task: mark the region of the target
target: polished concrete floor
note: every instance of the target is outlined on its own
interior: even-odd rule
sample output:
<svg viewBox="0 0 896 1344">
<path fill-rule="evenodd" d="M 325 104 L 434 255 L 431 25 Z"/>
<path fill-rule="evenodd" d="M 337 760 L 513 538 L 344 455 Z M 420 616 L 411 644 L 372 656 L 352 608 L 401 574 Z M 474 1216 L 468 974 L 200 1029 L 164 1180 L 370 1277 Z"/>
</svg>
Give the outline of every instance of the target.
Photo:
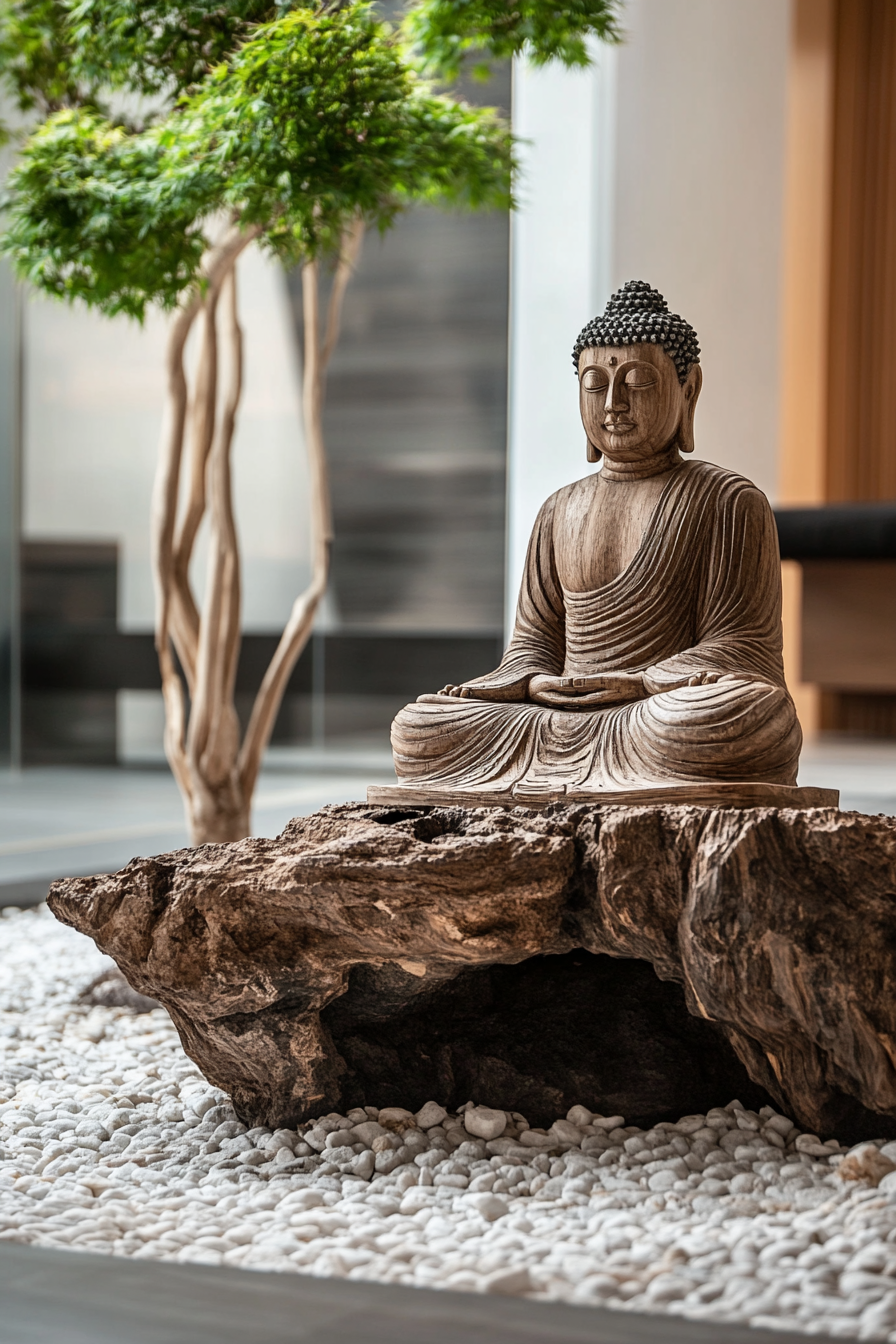
<svg viewBox="0 0 896 1344">
<path fill-rule="evenodd" d="M 0 1245 L 0 1344 L 460 1344 L 673 1344 L 798 1344 L 806 1335 L 662 1316 L 450 1292 L 187 1265 L 164 1265 L 5 1244 Z"/>
<path fill-rule="evenodd" d="M 180 795 L 167 769 L 40 768 L 0 776 L 0 905 L 37 903 L 45 894 L 47 883 L 56 877 L 117 870 L 137 854 L 161 853 L 188 843 Z M 380 749 L 302 750 L 281 749 L 270 752 L 256 792 L 253 818 L 255 835 L 275 836 L 292 816 L 309 814 L 325 804 L 364 799 L 367 785 L 395 779 L 386 747 Z M 799 783 L 840 789 L 842 809 L 896 815 L 896 742 L 819 739 L 805 746 Z"/>
<path fill-rule="evenodd" d="M 58 877 L 118 870 L 134 856 L 161 853 L 189 843 L 180 795 L 168 768 L 45 768 L 0 774 L 0 905 L 35 903 L 44 897 L 47 882 Z M 270 751 L 257 787 L 253 812 L 254 834 L 275 837 L 293 816 L 310 814 L 326 804 L 365 799 L 367 784 L 395 781 L 388 750 L 316 751 Z"/>
<path fill-rule="evenodd" d="M 807 786 L 838 788 L 841 794 L 840 805 L 843 810 L 896 815 L 896 741 L 840 739 L 830 735 L 807 742 L 802 753 L 798 783 Z"/>
</svg>

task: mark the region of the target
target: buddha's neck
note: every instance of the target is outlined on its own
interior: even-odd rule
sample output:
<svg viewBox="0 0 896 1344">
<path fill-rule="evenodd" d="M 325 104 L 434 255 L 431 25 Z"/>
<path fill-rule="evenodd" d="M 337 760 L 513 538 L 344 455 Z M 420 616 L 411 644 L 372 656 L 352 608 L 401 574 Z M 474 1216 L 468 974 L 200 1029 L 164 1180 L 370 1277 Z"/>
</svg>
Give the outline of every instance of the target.
<svg viewBox="0 0 896 1344">
<path fill-rule="evenodd" d="M 641 480 L 670 471 L 682 462 L 676 442 L 650 457 L 630 462 L 626 462 L 604 456 L 604 462 L 600 474 L 604 480 L 618 482 Z"/>
</svg>

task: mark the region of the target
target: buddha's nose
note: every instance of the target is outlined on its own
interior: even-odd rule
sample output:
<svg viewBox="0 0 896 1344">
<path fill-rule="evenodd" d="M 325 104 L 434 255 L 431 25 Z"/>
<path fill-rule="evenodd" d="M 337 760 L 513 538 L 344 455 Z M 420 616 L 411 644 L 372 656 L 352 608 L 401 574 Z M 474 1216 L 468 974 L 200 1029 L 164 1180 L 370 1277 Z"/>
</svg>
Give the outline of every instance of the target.
<svg viewBox="0 0 896 1344">
<path fill-rule="evenodd" d="M 624 382 L 614 371 L 610 377 L 605 405 L 608 411 L 621 411 L 629 409 L 624 390 Z"/>
</svg>

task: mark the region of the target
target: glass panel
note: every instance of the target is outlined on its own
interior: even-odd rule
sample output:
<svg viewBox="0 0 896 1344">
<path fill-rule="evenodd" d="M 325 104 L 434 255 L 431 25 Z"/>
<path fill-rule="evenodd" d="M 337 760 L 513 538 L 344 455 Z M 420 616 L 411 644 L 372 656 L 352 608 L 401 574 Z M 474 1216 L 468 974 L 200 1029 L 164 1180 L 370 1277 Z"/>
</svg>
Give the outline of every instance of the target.
<svg viewBox="0 0 896 1344">
<path fill-rule="evenodd" d="M 0 261 L 0 765 L 16 767 L 20 764 L 18 545 L 19 541 L 19 461 L 21 398 L 21 298 L 7 263 Z"/>
</svg>

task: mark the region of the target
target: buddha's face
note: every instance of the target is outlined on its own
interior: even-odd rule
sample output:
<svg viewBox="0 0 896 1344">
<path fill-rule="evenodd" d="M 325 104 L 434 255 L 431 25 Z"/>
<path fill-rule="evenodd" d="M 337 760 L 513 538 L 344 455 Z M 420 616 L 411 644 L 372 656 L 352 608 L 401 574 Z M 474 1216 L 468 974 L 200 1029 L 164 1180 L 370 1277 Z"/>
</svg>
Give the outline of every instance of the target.
<svg viewBox="0 0 896 1344">
<path fill-rule="evenodd" d="M 686 449 L 692 446 L 691 426 L 700 383 L 699 364 L 692 367 L 684 384 L 680 383 L 675 365 L 662 346 L 646 343 L 632 346 L 591 348 L 583 351 L 579 359 L 580 411 L 588 439 L 609 461 L 634 462 L 649 458 L 665 450 L 677 439 Z"/>
</svg>

